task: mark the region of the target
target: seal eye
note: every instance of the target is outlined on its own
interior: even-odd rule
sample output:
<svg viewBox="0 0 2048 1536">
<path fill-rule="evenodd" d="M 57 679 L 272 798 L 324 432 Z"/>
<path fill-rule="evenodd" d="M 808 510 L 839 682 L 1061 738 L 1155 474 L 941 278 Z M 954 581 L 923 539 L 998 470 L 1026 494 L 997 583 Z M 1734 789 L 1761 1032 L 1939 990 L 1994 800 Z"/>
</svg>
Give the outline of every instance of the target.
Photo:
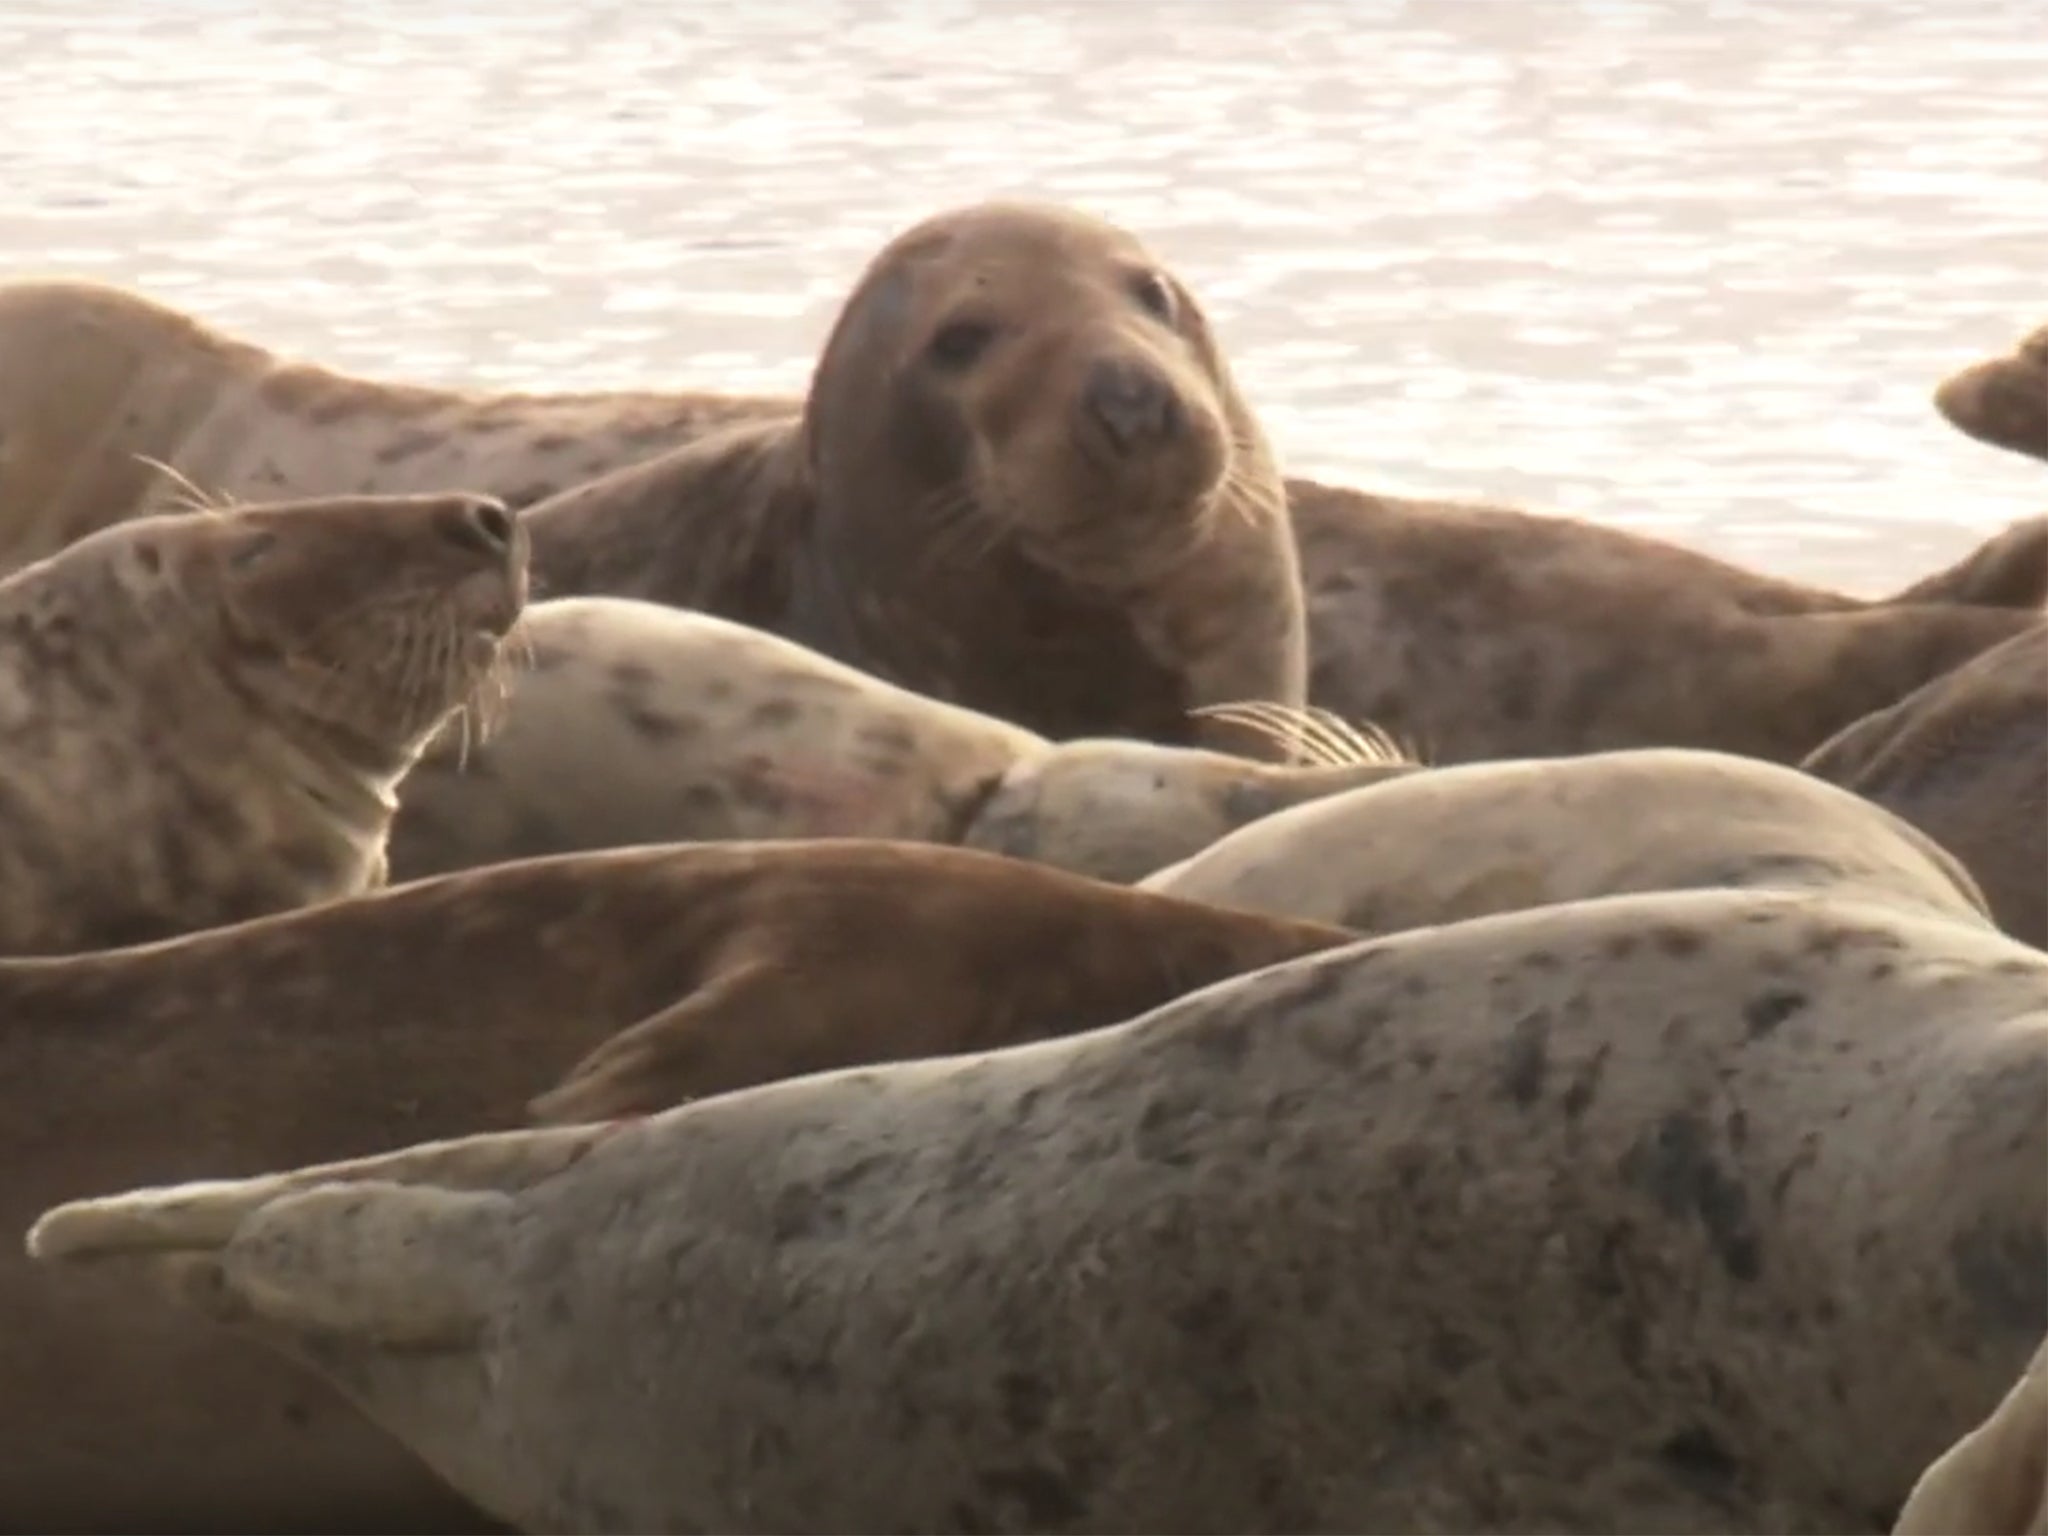
<svg viewBox="0 0 2048 1536">
<path fill-rule="evenodd" d="M 1140 274 L 1131 284 L 1132 294 L 1139 304 L 1157 319 L 1169 324 L 1174 321 L 1177 307 L 1172 287 L 1162 275 L 1155 271 Z"/>
<path fill-rule="evenodd" d="M 954 320 L 940 327 L 928 343 L 927 352 L 933 362 L 946 369 L 957 370 L 968 367 L 980 357 L 994 337 L 995 328 L 987 322 L 972 320 Z"/>
</svg>

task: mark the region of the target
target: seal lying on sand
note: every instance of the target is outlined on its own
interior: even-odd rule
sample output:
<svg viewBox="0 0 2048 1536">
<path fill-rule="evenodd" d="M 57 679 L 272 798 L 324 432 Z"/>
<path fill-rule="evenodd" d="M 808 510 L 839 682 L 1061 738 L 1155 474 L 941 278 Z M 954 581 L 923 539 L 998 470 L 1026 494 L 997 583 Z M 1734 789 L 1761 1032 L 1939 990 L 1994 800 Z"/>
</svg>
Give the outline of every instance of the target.
<svg viewBox="0 0 2048 1536">
<path fill-rule="evenodd" d="M 1933 396 L 1937 410 L 1956 428 L 1983 443 L 2048 461 L 2048 325 L 2043 325 L 2020 340 L 2009 355 L 1978 361 L 1943 380 Z"/>
<path fill-rule="evenodd" d="M 148 461 L 170 464 L 214 496 L 263 502 L 350 494 L 476 491 L 517 506 L 684 441 L 724 421 L 757 417 L 770 403 L 745 396 L 621 391 L 592 394 L 503 394 L 366 379 L 279 355 L 136 292 L 87 281 L 35 279 L 0 285 L 0 480 L 7 510 L 0 522 L 0 572 L 40 558 L 113 520 L 173 509 L 171 489 Z"/>
<path fill-rule="evenodd" d="M 1893 1536 L 1956 1536 L 1960 1533 L 1984 1533 L 1988 1536 L 2048 1536 L 2048 1345 L 2042 1346 L 2023 1375 L 1988 1417 L 1947 1451 L 1921 1476 L 1893 1529 Z"/>
<path fill-rule="evenodd" d="M 963 1050 L 1111 1022 L 1214 980 L 1345 941 L 1342 931 L 1204 908 L 964 850 L 878 843 L 820 843 L 637 850 L 511 865 L 393 889 L 155 945 L 73 959 L 0 963 L 0 1223 L 21 1230 L 45 1206 L 124 1182 L 243 1174 L 523 1123 L 529 1100 L 618 1028 L 665 1018 L 663 1080 L 692 1092 L 932 1048 L 927 1022 Z M 420 1531 L 476 1523 L 433 1479 L 313 1379 L 253 1347 L 224 1351 L 110 1292 L 54 1284 L 17 1257 L 0 1264 L 0 1511 L 11 1530 Z M 633 1082 L 587 1075 L 580 1092 L 644 1095 L 646 1072 Z M 611 1058 L 615 1070 L 637 1069 L 630 1049 Z"/>
<path fill-rule="evenodd" d="M 1575 521 L 1476 505 L 1416 502 L 1320 488 L 1313 495 L 1297 483 L 1291 496 L 1311 617 L 1312 702 L 1347 719 L 1372 721 L 1434 763 L 1565 755 L 1644 746 L 1702 747 L 1794 764 L 1834 731 L 2037 622 L 2048 577 L 2048 516 L 2014 524 L 1939 579 L 1923 580 L 1897 599 L 1868 604 L 1742 572 L 1701 555 Z M 2012 608 L 1928 601 L 1928 595 L 1962 588 L 2025 601 Z"/>
<path fill-rule="evenodd" d="M 28 1239 L 36 1257 L 118 1276 L 168 1271 L 187 1300 L 321 1370 L 483 1506 L 527 1529 L 562 1531 L 1837 1531 L 1882 1528 L 1921 1468 L 1996 1401 L 2048 1329 L 2048 959 L 1986 928 L 1812 893 L 1704 891 L 1617 898 L 1481 919 L 1348 946 L 1209 988 L 1128 1023 L 1037 1046 L 811 1077 L 698 1103 L 637 1123 L 472 1137 L 268 1178 L 146 1191 L 49 1212 Z"/>
<path fill-rule="evenodd" d="M 1266 739 L 1190 716 L 1197 706 L 1255 700 L 1300 705 L 1306 676 L 1304 615 L 1283 487 L 1258 421 L 1241 397 L 1197 301 L 1131 233 L 1074 211 L 1039 204 L 987 203 L 946 212 L 903 232 L 867 268 L 825 342 L 801 416 L 777 415 L 702 436 L 676 452 L 605 475 L 527 510 L 538 586 L 552 596 L 599 593 L 667 601 L 765 628 L 934 698 L 959 702 L 1056 738 L 1106 734 L 1272 750 Z"/>
<path fill-rule="evenodd" d="M 2029 943 L 2048 948 L 2048 623 L 2043 623 L 1837 733 L 1802 764 L 1807 772 L 1852 790 L 1921 828 L 1963 861 L 1985 893 L 2000 926 Z"/>
<path fill-rule="evenodd" d="M 966 708 L 919 696 L 774 635 L 709 616 L 627 598 L 571 598 L 533 604 L 520 627 L 526 666 L 512 677 L 493 732 L 482 744 L 451 722 L 404 783 L 390 845 L 394 880 L 525 857 L 655 842 L 860 836 L 976 846 L 1110 880 L 1135 880 L 1278 808 L 1414 770 L 1387 744 L 1358 731 L 1337 735 L 1312 719 L 1266 712 L 1313 762 L 1288 766 L 1192 748 L 1109 738 L 1058 743 Z"/>
<path fill-rule="evenodd" d="M 526 537 L 502 504 L 470 495 L 439 495 L 284 503 L 225 514 L 156 516 L 103 530 L 0 583 L 0 953 L 76 951 L 142 941 L 353 893 L 382 883 L 394 788 L 434 731 L 483 686 L 526 597 Z"/>
<path fill-rule="evenodd" d="M 1421 772 L 1376 787 L 1354 790 L 1262 818 L 1142 882 L 1144 888 L 1221 905 L 1333 923 L 1367 933 L 1385 933 L 1528 907 L 1637 892 L 1717 887 L 1818 889 L 1988 924 L 1985 900 L 1966 870 L 1932 839 L 1884 809 L 1790 767 L 1729 755 L 1681 749 L 1643 749 L 1578 757 L 1482 763 Z"/>
</svg>

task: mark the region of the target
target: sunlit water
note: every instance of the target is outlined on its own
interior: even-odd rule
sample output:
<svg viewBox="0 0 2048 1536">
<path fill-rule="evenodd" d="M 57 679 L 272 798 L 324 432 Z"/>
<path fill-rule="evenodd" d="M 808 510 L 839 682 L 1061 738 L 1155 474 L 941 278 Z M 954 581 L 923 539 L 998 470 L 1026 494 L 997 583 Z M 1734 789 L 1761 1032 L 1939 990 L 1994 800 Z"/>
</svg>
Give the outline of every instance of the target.
<svg viewBox="0 0 2048 1536">
<path fill-rule="evenodd" d="M 643 384 L 798 390 L 837 302 L 879 242 L 926 212 L 997 193 L 1079 202 L 1139 229 L 1200 291 L 1291 466 L 1379 487 L 1506 499 L 1644 527 L 1719 553 L 1868 592 L 1899 582 L 2017 514 L 2048 508 L 2048 469 L 1963 439 L 1928 404 L 1935 380 L 2048 316 L 2048 16 L 2039 0 L 1256 0 L 664 0 L 597 3 L 250 0 L 0 2 L 0 276 L 63 270 L 134 284 L 270 345 L 369 372 L 532 387 Z"/>
</svg>

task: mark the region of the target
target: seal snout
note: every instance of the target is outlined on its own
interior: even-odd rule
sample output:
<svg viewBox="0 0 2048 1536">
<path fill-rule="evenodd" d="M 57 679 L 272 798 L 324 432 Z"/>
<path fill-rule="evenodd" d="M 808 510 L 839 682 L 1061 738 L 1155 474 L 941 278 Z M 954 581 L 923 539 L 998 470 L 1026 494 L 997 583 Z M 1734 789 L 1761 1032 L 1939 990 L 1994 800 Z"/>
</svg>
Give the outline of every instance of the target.
<svg viewBox="0 0 2048 1536">
<path fill-rule="evenodd" d="M 1176 440 L 1187 428 L 1186 414 L 1174 386 L 1151 364 L 1131 357 L 1109 356 L 1094 360 L 1082 389 L 1082 408 L 1114 453 L 1129 456 Z"/>
</svg>

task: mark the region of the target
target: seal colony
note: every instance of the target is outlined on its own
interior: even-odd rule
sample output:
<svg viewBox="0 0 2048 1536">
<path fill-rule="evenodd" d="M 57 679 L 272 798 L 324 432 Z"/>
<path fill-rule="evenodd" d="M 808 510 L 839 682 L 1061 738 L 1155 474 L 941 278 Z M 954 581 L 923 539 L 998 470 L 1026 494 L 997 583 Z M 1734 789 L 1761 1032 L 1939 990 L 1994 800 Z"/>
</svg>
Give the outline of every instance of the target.
<svg viewBox="0 0 2048 1536">
<path fill-rule="evenodd" d="M 2048 1327 L 2048 958 L 1978 926 L 1810 892 L 1704 890 L 1550 906 L 1354 944 L 1214 986 L 1123 1024 L 1029 1047 L 803 1077 L 626 1123 L 472 1137 L 264 1177 L 164 1188 L 65 1205 L 38 1219 L 28 1246 L 57 1276 L 168 1277 L 187 1304 L 325 1374 L 483 1508 L 524 1529 L 557 1531 L 1210 1530 L 1865 1530 L 1887 1522 L 1924 1468 L 2008 1391 Z"/>
<path fill-rule="evenodd" d="M 965 704 L 1049 736 L 1121 735 L 1272 751 L 1270 740 L 1194 714 L 1201 706 L 1254 701 L 1300 706 L 1307 671 L 1305 621 L 1283 487 L 1257 419 L 1240 396 L 1199 303 L 1133 234 L 1068 208 L 989 202 L 937 215 L 898 235 L 864 271 L 826 340 L 801 411 L 702 435 L 683 449 L 578 486 L 527 511 L 537 581 L 552 596 L 606 593 L 671 601 L 769 630 L 934 698 Z M 111 520 L 125 507 L 110 496 L 94 504 Z"/>
<path fill-rule="evenodd" d="M 1605 1529 L 1831 1531 L 2041 1521 L 2036 1352 L 2048 1330 L 2048 954 L 2025 945 L 2030 849 L 2048 849 L 2048 516 L 2022 520 L 1881 601 L 1788 583 L 1581 521 L 1284 481 L 1196 300 L 1134 234 L 1066 208 L 986 202 L 905 230 L 859 275 L 803 397 L 491 396 L 380 383 L 278 359 L 134 296 L 76 283 L 0 287 L 0 566 L 48 554 L 0 584 L 0 748 L 23 730 L 26 795 L 1 782 L 0 914 L 46 956 L 0 964 L 0 1198 L 32 1256 L 0 1265 L 0 1520 L 39 1529 L 382 1530 Z M 155 1272 L 228 1331 L 133 1294 Z"/>
<path fill-rule="evenodd" d="M 395 787 L 436 730 L 483 688 L 526 598 L 526 536 L 500 502 L 447 493 L 416 497 L 358 497 L 146 518 L 107 528 L 0 582 L 0 953 L 62 952 L 133 943 L 358 892 L 382 884 Z"/>
<path fill-rule="evenodd" d="M 396 881 L 519 858 L 644 843 L 854 835 L 978 847 L 1108 880 L 1134 881 L 1279 808 L 1416 770 L 1388 741 L 1279 711 L 1226 711 L 1254 729 L 1261 717 L 1310 761 L 1290 765 L 1115 737 L 1056 743 L 995 718 L 911 692 L 761 630 L 636 599 L 565 598 L 534 604 L 520 626 L 525 666 L 511 678 L 491 736 L 481 743 L 451 721 L 404 782 L 389 849 Z"/>
<path fill-rule="evenodd" d="M 2037 619 L 2048 594 L 2048 518 L 2027 519 L 1891 598 L 1872 602 L 1772 579 L 1663 542 L 1566 518 L 1277 481 L 1265 444 L 1191 295 L 1125 232 L 1062 209 L 989 203 L 947 212 L 899 236 L 864 273 L 826 345 L 807 398 L 677 396 L 669 437 L 646 431 L 647 396 L 619 393 L 615 430 L 584 435 L 586 479 L 566 488 L 532 478 L 535 455 L 563 438 L 548 396 L 510 396 L 422 429 L 417 471 L 531 506 L 538 574 L 550 595 L 603 592 L 703 610 L 783 634 L 882 677 L 1052 736 L 1123 735 L 1265 753 L 1266 742 L 1218 727 L 1192 738 L 1187 710 L 1208 702 L 1309 702 L 1351 721 L 1372 721 L 1441 763 L 1668 745 L 1734 751 L 1795 763 L 1831 733 Z M 307 460 L 299 490 L 322 495 L 383 485 L 375 455 L 336 436 Z M 42 285 L 19 291 L 14 312 L 29 338 L 59 327 L 93 290 Z M 88 408 L 50 432 L 105 456 L 128 441 Z M 1230 460 L 1219 491 L 1201 472 L 1220 440 Z M 119 519 L 140 503 L 105 494 L 91 515 Z M 562 410 L 603 413 L 603 396 L 562 397 Z M 1153 403 L 1100 408 L 1131 387 Z M 362 399 L 372 419 L 389 418 L 376 387 Z M 1177 482 L 1208 488 L 1193 502 L 1172 493 Z M 35 526 L 61 520 L 47 511 L 16 513 Z M 205 465 L 172 460 L 206 484 Z"/>
<path fill-rule="evenodd" d="M 0 963 L 0 1213 L 20 1232 L 43 1207 L 121 1181 L 247 1173 L 525 1122 L 530 1098 L 660 1109 L 683 1098 L 841 1064 L 988 1047 L 1114 1022 L 1212 981 L 1345 942 L 1343 930 L 1178 902 L 975 852 L 880 842 L 817 842 L 647 849 L 533 861 L 422 882 L 153 945 L 73 958 Z M 315 1380 L 254 1349 L 223 1351 L 101 1289 L 54 1285 L 17 1256 L 0 1262 L 0 1509 L 15 1530 L 410 1531 L 475 1528 L 476 1518 Z"/>
</svg>

